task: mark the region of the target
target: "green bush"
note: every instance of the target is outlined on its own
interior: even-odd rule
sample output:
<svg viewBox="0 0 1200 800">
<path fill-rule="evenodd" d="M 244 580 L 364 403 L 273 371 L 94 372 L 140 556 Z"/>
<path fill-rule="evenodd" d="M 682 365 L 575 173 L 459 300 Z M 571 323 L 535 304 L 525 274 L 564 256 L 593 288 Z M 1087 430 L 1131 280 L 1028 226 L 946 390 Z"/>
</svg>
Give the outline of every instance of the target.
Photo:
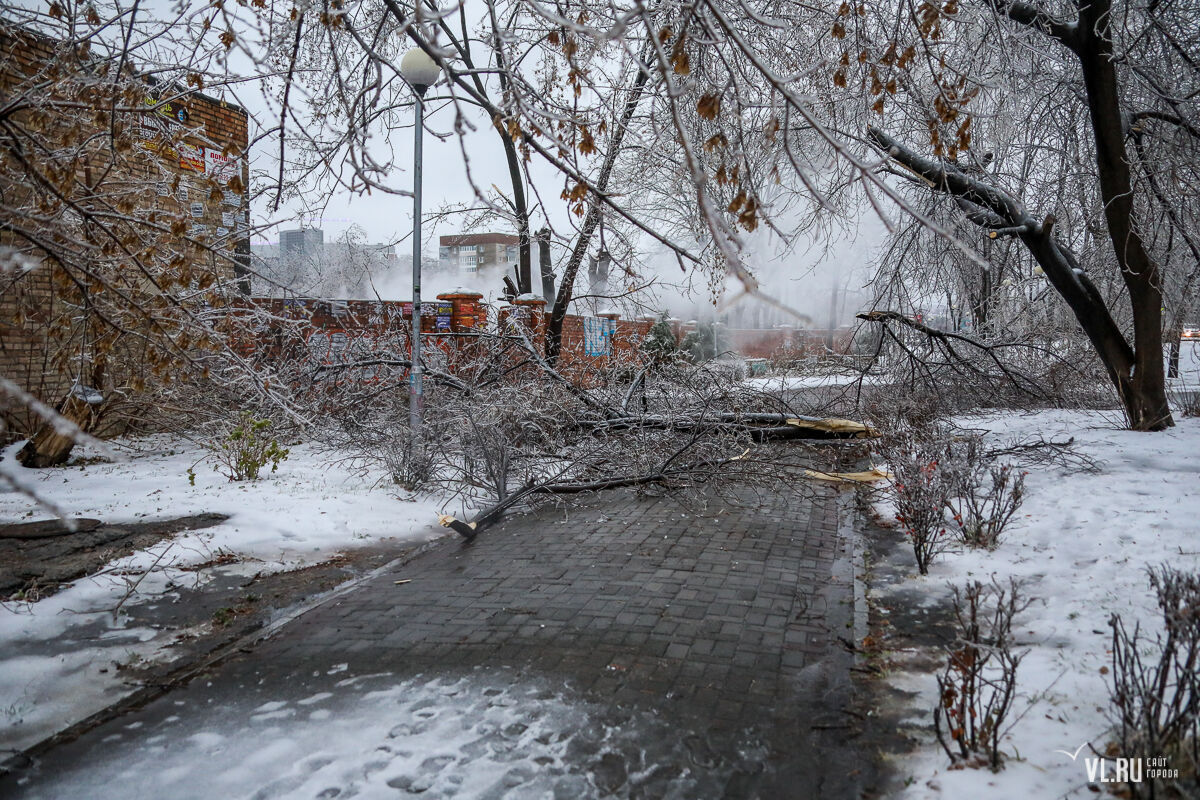
<svg viewBox="0 0 1200 800">
<path fill-rule="evenodd" d="M 238 423 L 224 438 L 213 442 L 210 446 L 217 464 L 217 470 L 226 476 L 230 481 L 257 480 L 263 468 L 269 464 L 272 472 L 276 471 L 280 462 L 288 458 L 289 450 L 280 446 L 277 440 L 269 435 L 270 420 L 256 418 L 248 411 L 241 415 Z"/>
</svg>

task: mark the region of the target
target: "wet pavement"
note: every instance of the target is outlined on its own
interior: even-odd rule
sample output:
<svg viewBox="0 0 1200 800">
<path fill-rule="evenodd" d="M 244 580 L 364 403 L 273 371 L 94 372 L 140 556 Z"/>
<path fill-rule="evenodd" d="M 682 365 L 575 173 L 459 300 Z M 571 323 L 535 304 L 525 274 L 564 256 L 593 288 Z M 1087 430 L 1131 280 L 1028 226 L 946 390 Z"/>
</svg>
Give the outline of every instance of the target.
<svg viewBox="0 0 1200 800">
<path fill-rule="evenodd" d="M 850 670 L 854 658 L 840 642 L 861 638 L 863 608 L 856 613 L 852 497 L 820 486 L 808 494 L 744 490 L 700 502 L 613 492 L 565 509 L 549 508 L 503 521 L 469 543 L 449 539 L 404 563 L 384 569 L 285 625 L 269 638 L 138 711 L 116 719 L 42 755 L 35 766 L 0 780 L 0 797 L 553 797 L 824 798 L 859 797 L 873 780 L 874 768 L 854 746 L 861 727 Z"/>
<path fill-rule="evenodd" d="M 173 519 L 110 525 L 91 519 L 74 519 L 74 530 L 58 521 L 6 524 L 0 524 L 0 600 L 18 593 L 35 600 L 53 593 L 61 585 L 94 573 L 107 563 L 153 545 L 163 539 L 184 531 L 205 529 L 223 522 L 227 517 L 217 514 L 200 514 Z"/>
</svg>

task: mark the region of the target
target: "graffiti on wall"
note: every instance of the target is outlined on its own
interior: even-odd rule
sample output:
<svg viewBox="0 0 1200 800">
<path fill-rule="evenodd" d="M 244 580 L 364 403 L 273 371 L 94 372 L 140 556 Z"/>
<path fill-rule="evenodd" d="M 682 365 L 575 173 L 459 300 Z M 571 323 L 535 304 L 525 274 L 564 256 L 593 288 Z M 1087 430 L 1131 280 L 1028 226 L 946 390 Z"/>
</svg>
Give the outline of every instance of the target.
<svg viewBox="0 0 1200 800">
<path fill-rule="evenodd" d="M 612 339 L 616 332 L 617 326 L 616 320 L 605 318 L 596 318 L 588 317 L 583 319 L 584 331 L 584 347 L 585 355 L 591 357 L 608 356 L 612 351 Z"/>
</svg>

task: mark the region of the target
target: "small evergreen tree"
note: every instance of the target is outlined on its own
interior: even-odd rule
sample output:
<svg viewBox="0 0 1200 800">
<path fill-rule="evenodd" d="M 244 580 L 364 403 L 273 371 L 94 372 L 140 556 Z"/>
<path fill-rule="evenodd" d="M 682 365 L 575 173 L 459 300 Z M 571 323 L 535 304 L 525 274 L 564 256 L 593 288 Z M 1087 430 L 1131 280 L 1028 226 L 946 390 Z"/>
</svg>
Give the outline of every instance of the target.
<svg viewBox="0 0 1200 800">
<path fill-rule="evenodd" d="M 642 349 L 654 363 L 670 361 L 679 355 L 679 347 L 673 330 L 667 319 L 665 311 L 651 327 L 642 343 Z"/>
</svg>

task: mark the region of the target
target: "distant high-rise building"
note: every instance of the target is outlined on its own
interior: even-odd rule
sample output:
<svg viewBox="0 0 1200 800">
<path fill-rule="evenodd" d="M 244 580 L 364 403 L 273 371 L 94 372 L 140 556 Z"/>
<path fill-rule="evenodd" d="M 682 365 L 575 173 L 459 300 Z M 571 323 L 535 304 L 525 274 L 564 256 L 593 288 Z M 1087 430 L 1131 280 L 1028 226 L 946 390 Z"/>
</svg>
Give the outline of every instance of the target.
<svg viewBox="0 0 1200 800">
<path fill-rule="evenodd" d="M 284 292 L 332 297 L 371 297 L 376 291 L 375 281 L 385 280 L 389 272 L 399 265 L 394 245 L 367 244 L 357 237 L 340 236 L 336 241 L 325 243 L 322 229 L 303 228 L 280 232 L 278 243 L 251 245 L 251 258 L 256 276 L 254 292 L 261 295 L 273 295 Z"/>
<path fill-rule="evenodd" d="M 323 250 L 324 239 L 323 230 L 315 228 L 303 228 L 295 230 L 281 231 L 279 243 L 281 257 L 301 257 L 314 256 Z"/>
</svg>

